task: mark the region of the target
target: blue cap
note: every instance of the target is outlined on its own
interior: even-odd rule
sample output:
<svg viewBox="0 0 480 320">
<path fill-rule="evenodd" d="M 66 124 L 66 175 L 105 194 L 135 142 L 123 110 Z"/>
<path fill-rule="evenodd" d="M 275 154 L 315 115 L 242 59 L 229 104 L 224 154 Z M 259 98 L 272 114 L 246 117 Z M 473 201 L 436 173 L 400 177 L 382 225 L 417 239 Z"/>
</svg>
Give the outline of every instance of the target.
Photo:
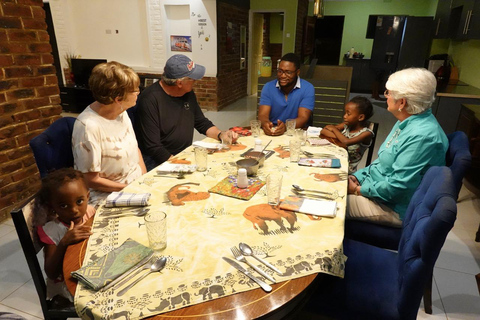
<svg viewBox="0 0 480 320">
<path fill-rule="evenodd" d="M 166 78 L 173 79 L 179 79 L 184 77 L 188 77 L 192 79 L 199 80 L 204 76 L 206 70 L 204 66 L 196 64 L 188 57 L 184 55 L 178 54 L 174 55 L 168 59 L 164 68 L 164 73 Z"/>
</svg>

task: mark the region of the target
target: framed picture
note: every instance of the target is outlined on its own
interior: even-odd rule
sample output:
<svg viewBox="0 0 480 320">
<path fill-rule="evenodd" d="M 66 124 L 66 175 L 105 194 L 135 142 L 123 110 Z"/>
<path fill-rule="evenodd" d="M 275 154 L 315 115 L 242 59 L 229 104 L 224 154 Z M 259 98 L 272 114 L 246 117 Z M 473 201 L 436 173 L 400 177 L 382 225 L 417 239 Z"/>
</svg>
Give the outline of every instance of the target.
<svg viewBox="0 0 480 320">
<path fill-rule="evenodd" d="M 192 43 L 191 36 L 185 36 L 171 35 L 170 38 L 171 47 L 171 51 L 190 52 L 192 52 Z"/>
</svg>

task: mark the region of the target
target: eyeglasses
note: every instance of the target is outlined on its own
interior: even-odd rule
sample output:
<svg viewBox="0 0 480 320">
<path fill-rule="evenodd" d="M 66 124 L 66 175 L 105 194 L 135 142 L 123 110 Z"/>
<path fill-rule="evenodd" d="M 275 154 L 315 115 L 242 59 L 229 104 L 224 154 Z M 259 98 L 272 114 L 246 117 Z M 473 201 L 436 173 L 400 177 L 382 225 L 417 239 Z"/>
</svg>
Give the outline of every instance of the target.
<svg viewBox="0 0 480 320">
<path fill-rule="evenodd" d="M 277 69 L 277 76 L 278 74 L 280 76 L 284 74 L 289 77 L 293 75 L 298 71 L 296 69 L 295 71 L 287 70 Z"/>
<path fill-rule="evenodd" d="M 391 96 L 390 89 L 389 91 L 388 89 L 384 91 L 384 96 L 387 97 Z"/>
</svg>

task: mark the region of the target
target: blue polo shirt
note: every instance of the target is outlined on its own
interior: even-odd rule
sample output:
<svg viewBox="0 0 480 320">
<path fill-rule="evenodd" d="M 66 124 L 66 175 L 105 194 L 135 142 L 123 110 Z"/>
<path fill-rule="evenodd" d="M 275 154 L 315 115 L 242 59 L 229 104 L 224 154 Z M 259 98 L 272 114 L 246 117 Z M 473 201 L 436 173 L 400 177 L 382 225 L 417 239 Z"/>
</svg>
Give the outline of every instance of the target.
<svg viewBox="0 0 480 320">
<path fill-rule="evenodd" d="M 262 90 L 260 101 L 260 105 L 266 105 L 271 107 L 269 118 L 270 121 L 276 125 L 278 119 L 284 122 L 288 119 L 294 119 L 298 117 L 298 108 L 301 107 L 306 108 L 312 111 L 314 110 L 315 93 L 313 85 L 307 81 L 299 78 L 298 76 L 296 85 L 288 95 L 288 100 L 281 90 L 277 80 L 273 80 L 265 84 Z"/>
</svg>

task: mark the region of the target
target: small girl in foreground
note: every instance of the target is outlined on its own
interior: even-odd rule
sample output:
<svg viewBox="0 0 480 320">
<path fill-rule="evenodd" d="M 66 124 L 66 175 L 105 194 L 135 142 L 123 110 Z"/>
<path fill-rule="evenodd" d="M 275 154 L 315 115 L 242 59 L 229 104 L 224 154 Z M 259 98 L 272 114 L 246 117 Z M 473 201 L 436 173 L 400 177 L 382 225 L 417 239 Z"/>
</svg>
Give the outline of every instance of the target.
<svg viewBox="0 0 480 320">
<path fill-rule="evenodd" d="M 349 173 L 355 172 L 364 152 L 370 145 L 374 135 L 373 131 L 368 128 L 368 120 L 373 114 L 373 107 L 371 103 L 366 97 L 356 96 L 345 105 L 344 122 L 335 126 L 333 125 L 327 125 L 321 132 L 324 136 L 338 139 L 341 142 L 346 145 L 349 156 Z"/>
<path fill-rule="evenodd" d="M 44 268 L 47 275 L 47 298 L 50 300 L 54 298 L 60 303 L 65 303 L 64 299 L 54 296 L 61 296 L 73 303 L 73 298 L 67 289 L 63 277 L 62 270 L 64 255 L 68 246 L 88 238 L 91 234 L 91 227 L 83 224 L 95 214 L 95 209 L 88 204 L 89 196 L 89 190 L 81 172 L 70 168 L 64 168 L 52 172 L 42 179 L 42 186 L 35 200 L 34 215 L 34 224 L 37 228 L 37 233 L 40 241 L 44 246 Z"/>
</svg>

